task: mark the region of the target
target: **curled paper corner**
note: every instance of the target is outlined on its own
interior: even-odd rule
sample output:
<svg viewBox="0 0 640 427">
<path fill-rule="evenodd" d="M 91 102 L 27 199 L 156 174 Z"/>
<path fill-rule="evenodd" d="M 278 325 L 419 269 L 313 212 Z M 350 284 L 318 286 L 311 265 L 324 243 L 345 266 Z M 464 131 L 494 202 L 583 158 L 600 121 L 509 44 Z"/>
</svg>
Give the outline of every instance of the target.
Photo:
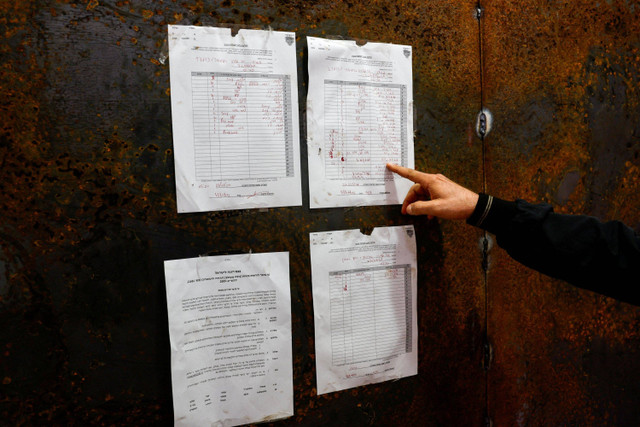
<svg viewBox="0 0 640 427">
<path fill-rule="evenodd" d="M 264 30 L 267 34 L 267 43 L 272 36 L 274 32 L 273 28 L 269 25 L 267 25 L 265 29 L 263 26 L 263 32 Z"/>
<path fill-rule="evenodd" d="M 165 37 L 163 41 L 163 43 L 161 47 L 160 52 L 158 59 L 159 63 L 164 65 L 169 56 L 169 51 L 168 47 L 167 38 Z"/>
</svg>

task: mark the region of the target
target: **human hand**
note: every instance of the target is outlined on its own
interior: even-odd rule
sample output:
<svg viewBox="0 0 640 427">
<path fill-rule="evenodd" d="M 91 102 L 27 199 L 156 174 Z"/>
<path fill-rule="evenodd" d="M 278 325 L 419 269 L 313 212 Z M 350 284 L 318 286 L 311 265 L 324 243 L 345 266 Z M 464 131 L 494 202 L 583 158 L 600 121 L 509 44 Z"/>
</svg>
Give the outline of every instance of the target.
<svg viewBox="0 0 640 427">
<path fill-rule="evenodd" d="M 412 215 L 426 215 L 430 218 L 437 217 L 445 219 L 467 219 L 473 212 L 478 201 L 478 194 L 459 185 L 440 174 L 429 174 L 389 163 L 385 166 L 391 171 L 416 183 L 410 189 L 405 198 L 402 207 L 402 213 Z"/>
</svg>

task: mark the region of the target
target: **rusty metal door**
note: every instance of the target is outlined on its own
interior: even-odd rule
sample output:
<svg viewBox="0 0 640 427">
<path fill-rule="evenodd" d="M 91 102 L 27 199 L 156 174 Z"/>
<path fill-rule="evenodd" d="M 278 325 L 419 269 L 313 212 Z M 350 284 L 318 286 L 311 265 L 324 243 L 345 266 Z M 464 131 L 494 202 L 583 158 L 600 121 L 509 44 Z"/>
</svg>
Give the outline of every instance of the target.
<svg viewBox="0 0 640 427">
<path fill-rule="evenodd" d="M 227 25 L 297 32 L 300 114 L 303 126 L 307 84 L 305 36 L 333 36 L 413 45 L 416 168 L 440 172 L 470 188 L 503 197 L 550 201 L 562 212 L 589 213 L 639 227 L 640 35 L 639 5 L 625 1 L 593 2 L 416 1 L 263 1 L 159 2 L 92 0 L 1 3 L 0 8 L 1 54 L 0 213 L 0 416 L 5 424 L 171 424 L 173 420 L 163 261 L 208 253 L 290 251 L 291 275 L 295 416 L 281 425 L 454 425 L 637 424 L 640 420 L 639 309 L 551 280 L 516 264 L 484 234 L 462 223 L 401 216 L 398 206 L 309 210 L 307 185 L 306 144 L 302 143 L 303 207 L 180 215 L 176 214 L 166 30 L 167 24 Z M 316 391 L 308 232 L 415 223 L 419 247 L 419 376 L 318 396 Z M 477 114 L 484 107 L 493 114 L 492 130 L 481 138 L 476 132 Z"/>
</svg>

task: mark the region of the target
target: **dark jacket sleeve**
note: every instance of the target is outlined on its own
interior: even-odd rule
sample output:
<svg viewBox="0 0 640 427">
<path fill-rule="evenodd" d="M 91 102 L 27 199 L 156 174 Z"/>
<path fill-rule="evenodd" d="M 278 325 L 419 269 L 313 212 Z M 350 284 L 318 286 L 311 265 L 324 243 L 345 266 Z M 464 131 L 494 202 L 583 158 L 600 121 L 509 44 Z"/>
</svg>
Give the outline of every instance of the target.
<svg viewBox="0 0 640 427">
<path fill-rule="evenodd" d="M 640 238 L 631 228 L 618 221 L 602 222 L 596 218 L 582 215 L 567 215 L 554 213 L 549 204 L 531 204 L 521 200 L 511 202 L 481 194 L 475 210 L 467 222 L 495 234 L 498 245 L 507 251 L 516 261 L 547 275 L 564 280 L 576 286 L 591 290 L 636 305 L 640 305 Z"/>
</svg>

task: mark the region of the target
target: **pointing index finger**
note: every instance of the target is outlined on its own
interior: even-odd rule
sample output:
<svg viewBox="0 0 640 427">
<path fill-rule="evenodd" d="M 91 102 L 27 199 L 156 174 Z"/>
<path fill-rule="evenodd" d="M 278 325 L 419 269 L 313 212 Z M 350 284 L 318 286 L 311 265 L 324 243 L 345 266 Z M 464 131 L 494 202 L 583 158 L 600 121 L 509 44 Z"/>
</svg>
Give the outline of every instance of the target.
<svg viewBox="0 0 640 427">
<path fill-rule="evenodd" d="M 390 163 L 387 163 L 386 168 L 395 173 L 416 183 L 421 183 L 424 179 L 424 174 L 418 171 L 411 169 L 398 165 Z"/>
</svg>

